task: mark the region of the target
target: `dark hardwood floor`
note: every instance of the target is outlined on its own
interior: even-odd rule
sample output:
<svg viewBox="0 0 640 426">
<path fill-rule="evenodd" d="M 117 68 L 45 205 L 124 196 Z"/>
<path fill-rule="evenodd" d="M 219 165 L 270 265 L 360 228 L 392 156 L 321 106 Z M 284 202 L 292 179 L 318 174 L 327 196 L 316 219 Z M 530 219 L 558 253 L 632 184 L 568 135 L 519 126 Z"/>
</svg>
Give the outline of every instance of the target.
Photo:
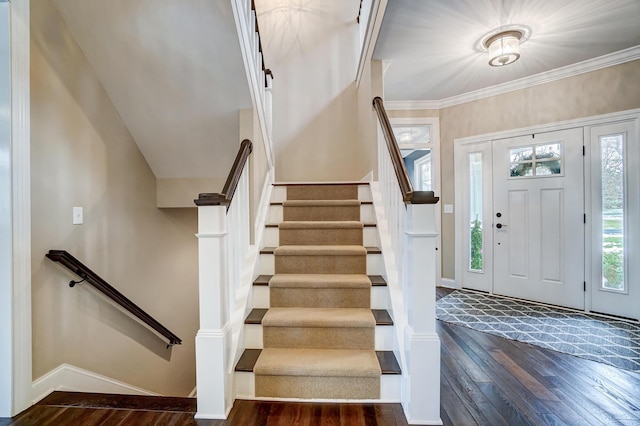
<svg viewBox="0 0 640 426">
<path fill-rule="evenodd" d="M 513 341 L 438 321 L 437 328 L 442 344 L 441 375 L 441 416 L 445 425 L 467 426 L 474 425 L 640 425 L 640 375 L 591 361 Z M 237 400 L 227 421 L 194 421 L 195 403 L 194 399 L 171 398 L 125 397 L 57 392 L 13 419 L 0 420 L 0 426 L 17 425 L 308 425 L 407 425 L 400 404 L 306 404 Z M 451 290 L 438 288 L 438 298 Z"/>
</svg>

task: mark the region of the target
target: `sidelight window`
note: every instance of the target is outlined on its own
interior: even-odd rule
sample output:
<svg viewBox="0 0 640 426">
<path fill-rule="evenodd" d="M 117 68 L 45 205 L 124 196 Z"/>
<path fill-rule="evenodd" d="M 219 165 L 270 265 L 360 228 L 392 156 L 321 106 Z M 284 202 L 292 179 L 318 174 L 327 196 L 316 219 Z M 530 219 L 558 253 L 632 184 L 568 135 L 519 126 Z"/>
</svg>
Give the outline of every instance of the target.
<svg viewBox="0 0 640 426">
<path fill-rule="evenodd" d="M 625 253 L 624 234 L 625 224 L 624 149 L 624 134 L 599 136 L 601 167 L 602 248 L 602 288 L 606 290 L 625 291 Z"/>
<path fill-rule="evenodd" d="M 469 269 L 472 271 L 483 271 L 483 257 L 482 206 L 483 201 L 482 184 L 482 153 L 471 153 L 469 156 L 470 198 L 469 203 L 470 207 L 469 248 L 470 246 L 469 261 Z"/>
</svg>

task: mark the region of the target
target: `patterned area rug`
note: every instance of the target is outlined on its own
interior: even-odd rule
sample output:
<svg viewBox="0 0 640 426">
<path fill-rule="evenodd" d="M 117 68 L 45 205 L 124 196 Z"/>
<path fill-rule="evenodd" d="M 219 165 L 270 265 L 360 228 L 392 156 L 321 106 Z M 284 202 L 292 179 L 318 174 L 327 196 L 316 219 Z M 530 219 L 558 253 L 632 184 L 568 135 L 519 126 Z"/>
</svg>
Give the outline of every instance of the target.
<svg viewBox="0 0 640 426">
<path fill-rule="evenodd" d="M 557 308 L 503 298 L 470 291 L 457 290 L 437 301 L 436 309 L 437 319 L 514 340 L 524 342 L 640 373 L 640 325 Z"/>
</svg>

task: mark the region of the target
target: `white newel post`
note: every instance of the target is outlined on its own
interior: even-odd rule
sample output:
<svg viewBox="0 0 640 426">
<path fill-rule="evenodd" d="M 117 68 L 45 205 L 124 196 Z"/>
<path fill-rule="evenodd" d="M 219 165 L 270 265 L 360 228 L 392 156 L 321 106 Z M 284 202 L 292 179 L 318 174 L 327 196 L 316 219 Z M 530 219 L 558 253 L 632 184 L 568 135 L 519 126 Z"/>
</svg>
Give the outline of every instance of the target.
<svg viewBox="0 0 640 426">
<path fill-rule="evenodd" d="M 228 302 L 228 281 L 227 242 L 228 238 L 227 209 L 225 205 L 198 205 L 199 284 L 199 305 L 200 327 L 196 337 L 197 412 L 195 417 L 202 419 L 225 419 L 233 404 L 232 391 L 233 382 L 230 368 L 231 332 Z"/>
<path fill-rule="evenodd" d="M 440 413 L 440 341 L 435 328 L 436 246 L 438 232 L 435 221 L 437 204 L 408 204 L 406 212 L 404 246 L 405 250 L 402 279 L 404 285 L 408 314 L 408 323 L 405 332 L 405 337 L 408 371 L 408 382 L 405 387 L 404 408 L 409 424 L 441 424 Z"/>
</svg>

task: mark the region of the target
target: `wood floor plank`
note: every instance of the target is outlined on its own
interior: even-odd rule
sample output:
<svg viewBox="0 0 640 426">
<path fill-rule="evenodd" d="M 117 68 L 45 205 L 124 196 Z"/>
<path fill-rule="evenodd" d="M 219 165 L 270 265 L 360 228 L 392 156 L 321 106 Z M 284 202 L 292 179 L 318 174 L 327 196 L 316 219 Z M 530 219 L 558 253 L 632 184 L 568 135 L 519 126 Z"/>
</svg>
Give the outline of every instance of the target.
<svg viewBox="0 0 640 426">
<path fill-rule="evenodd" d="M 491 356 L 501 365 L 515 377 L 516 379 L 539 399 L 554 401 L 558 401 L 558 398 L 530 374 L 526 371 L 513 359 L 502 351 L 498 349 L 490 352 Z"/>
<path fill-rule="evenodd" d="M 449 382 L 462 401 L 465 401 L 468 409 L 481 424 L 485 419 L 488 424 L 509 426 L 506 420 L 485 396 L 477 385 L 477 383 L 486 383 L 486 380 L 475 382 L 466 372 L 460 364 L 460 359 L 451 357 L 447 347 L 442 347 L 442 354 L 443 364 L 441 368 L 441 374 L 449 378 Z M 471 400 L 467 402 L 465 400 L 467 396 Z M 473 410 L 478 410 L 477 414 L 473 414 Z"/>
<path fill-rule="evenodd" d="M 442 409 L 446 412 L 448 417 L 453 425 L 476 425 L 478 424 L 472 415 L 464 405 L 463 402 L 454 390 L 447 376 L 445 376 L 441 381 L 441 399 Z"/>
<path fill-rule="evenodd" d="M 459 345 L 454 341 L 448 333 L 440 333 L 440 338 L 443 349 L 447 351 L 450 357 L 455 358 L 460 363 L 467 374 L 471 377 L 474 382 L 490 382 L 491 380 L 484 370 L 473 360 L 469 356 L 465 351 L 461 349 Z"/>
<path fill-rule="evenodd" d="M 534 424 L 544 424 L 538 413 L 547 411 L 545 406 L 526 388 L 490 355 L 490 351 L 499 347 L 503 342 L 497 337 L 458 326 L 444 323 L 440 323 L 440 328 L 452 336 L 459 346 L 487 372 L 503 394 L 509 395 L 510 403 L 514 405 Z M 489 339 L 484 339 L 484 336 L 489 336 Z M 500 410 L 501 406 L 495 408 Z"/>
</svg>

